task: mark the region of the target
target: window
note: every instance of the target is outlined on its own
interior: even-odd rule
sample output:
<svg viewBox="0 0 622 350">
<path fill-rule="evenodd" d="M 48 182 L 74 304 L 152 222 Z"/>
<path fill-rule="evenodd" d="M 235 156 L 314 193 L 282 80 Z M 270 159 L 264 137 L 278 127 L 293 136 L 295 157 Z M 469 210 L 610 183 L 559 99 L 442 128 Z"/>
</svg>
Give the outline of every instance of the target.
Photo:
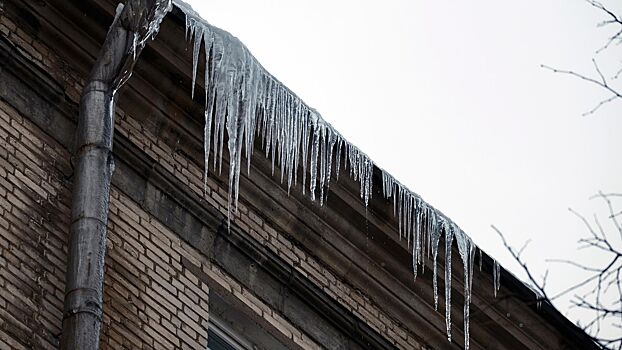
<svg viewBox="0 0 622 350">
<path fill-rule="evenodd" d="M 253 348 L 248 342 L 244 340 L 232 330 L 213 316 L 211 314 L 208 326 L 208 350 L 249 350 Z"/>
</svg>

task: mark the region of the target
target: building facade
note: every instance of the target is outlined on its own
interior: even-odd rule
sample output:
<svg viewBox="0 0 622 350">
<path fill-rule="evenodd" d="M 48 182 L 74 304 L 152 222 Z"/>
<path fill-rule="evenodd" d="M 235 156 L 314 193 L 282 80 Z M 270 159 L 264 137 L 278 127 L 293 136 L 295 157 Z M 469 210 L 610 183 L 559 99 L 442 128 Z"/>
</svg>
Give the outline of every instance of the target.
<svg viewBox="0 0 622 350">
<path fill-rule="evenodd" d="M 443 297 L 435 310 L 431 261 L 424 262 L 428 268 L 413 281 L 410 248 L 400 236 L 392 205 L 377 194 L 366 207 L 359 197 L 359 184 L 345 175 L 331 184 L 327 202 L 322 207 L 295 188 L 290 191 L 273 170 L 259 143 L 248 173 L 241 172 L 239 208 L 229 217 L 229 185 L 227 169 L 204 178 L 203 129 L 203 102 L 191 98 L 192 72 L 192 47 L 185 39 L 185 15 L 176 7 L 163 21 L 158 37 L 145 48 L 128 83 L 119 92 L 114 131 L 115 170 L 111 186 L 104 277 L 104 304 L 100 342 L 102 349 L 260 349 L 463 349 L 463 272 L 459 263 L 453 268 L 452 341 L 447 340 Z M 116 2 L 109 0 L 29 1 L 0 0 L 0 349 L 58 349 L 62 333 L 68 237 L 71 213 L 71 190 L 74 178 L 75 130 L 82 89 L 115 14 Z M 472 280 L 470 349 L 594 349 L 588 338 L 549 304 L 537 306 L 536 295 L 510 274 L 502 271 L 500 292 L 494 297 L 493 279 L 494 261 L 483 253 Z M 443 266 L 439 266 L 440 283 L 444 282 Z"/>
</svg>

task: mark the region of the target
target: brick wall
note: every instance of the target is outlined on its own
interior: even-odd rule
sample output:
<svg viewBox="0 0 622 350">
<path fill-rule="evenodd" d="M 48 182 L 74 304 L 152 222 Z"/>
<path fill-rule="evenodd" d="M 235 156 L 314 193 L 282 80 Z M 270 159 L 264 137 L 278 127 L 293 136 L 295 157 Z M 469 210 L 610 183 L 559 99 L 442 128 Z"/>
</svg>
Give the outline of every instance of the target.
<svg viewBox="0 0 622 350">
<path fill-rule="evenodd" d="M 70 173 L 68 153 L 53 140 L 47 137 L 30 122 L 0 100 L 0 349 L 10 348 L 19 349 L 34 348 L 51 349 L 57 346 L 61 327 L 66 253 L 66 243 L 70 213 L 70 195 L 67 177 Z"/>
<path fill-rule="evenodd" d="M 181 256 L 193 256 L 199 260 L 200 254 L 181 242 L 178 237 L 163 226 L 115 188 L 111 192 L 104 291 L 105 314 L 102 341 L 102 349 L 120 349 L 121 345 L 127 348 L 157 349 L 172 348 L 205 349 L 207 345 L 207 332 L 209 316 L 209 287 L 181 265 Z"/>
<path fill-rule="evenodd" d="M 187 244 L 118 189 L 112 187 L 111 196 L 104 293 L 104 323 L 101 340 L 103 348 L 205 348 L 207 340 L 209 285 L 224 288 L 256 315 L 283 335 L 305 349 L 322 348 L 293 324 L 222 269 Z M 0 100 L 0 348 L 56 348 L 60 334 L 64 283 L 64 270 L 70 211 L 71 168 L 69 152 L 30 121 L 4 102 Z M 238 213 L 232 219 L 240 228 L 286 261 L 330 296 L 400 348 L 411 349 L 420 347 L 413 333 L 387 315 L 376 303 L 338 277 L 326 266 L 264 220 L 262 213 L 248 209 L 242 197 Z M 131 115 L 118 110 L 116 132 L 122 134 L 205 201 L 225 214 L 227 210 L 226 191 L 209 178 L 204 192 L 202 167 L 177 153 L 168 144 Z M 83 78 L 64 64 L 63 57 L 31 36 L 5 14 L 0 17 L 0 32 L 18 46 L 21 53 L 46 70 L 63 85 L 67 99 L 77 104 Z M 199 276 L 191 273 L 180 264 L 182 255 L 202 272 Z"/>
<path fill-rule="evenodd" d="M 61 326 L 67 236 L 71 185 L 68 179 L 71 172 L 68 152 L 6 103 L 0 103 L 0 198 L 0 348 L 57 348 Z M 113 186 L 111 193 L 104 292 L 104 325 L 102 331 L 102 349 L 137 348 L 205 348 L 207 344 L 208 300 L 209 288 L 206 282 L 215 283 L 229 291 L 258 316 L 266 320 L 286 337 L 306 348 L 320 348 L 299 331 L 220 268 L 209 261 Z M 189 260 L 208 277 L 204 282 L 181 266 L 181 256 Z"/>
<path fill-rule="evenodd" d="M 320 261 L 301 249 L 283 233 L 279 232 L 263 219 L 261 213 L 251 210 L 245 204 L 242 192 L 237 213 L 233 214 L 232 221 L 244 231 L 267 247 L 312 281 L 325 292 L 362 319 L 366 321 L 368 325 L 383 335 L 395 345 L 403 349 L 414 349 L 420 347 L 414 335 L 407 329 L 394 320 L 360 291 L 348 285 L 347 281 L 340 280 Z M 202 167 L 181 156 L 166 141 L 155 136 L 152 131 L 130 115 L 121 111 L 117 115 L 115 131 L 125 136 L 191 189 L 194 193 L 219 210 L 223 215 L 227 214 L 227 199 L 228 193 L 214 181 L 208 177 L 206 190 L 204 190 Z"/>
</svg>

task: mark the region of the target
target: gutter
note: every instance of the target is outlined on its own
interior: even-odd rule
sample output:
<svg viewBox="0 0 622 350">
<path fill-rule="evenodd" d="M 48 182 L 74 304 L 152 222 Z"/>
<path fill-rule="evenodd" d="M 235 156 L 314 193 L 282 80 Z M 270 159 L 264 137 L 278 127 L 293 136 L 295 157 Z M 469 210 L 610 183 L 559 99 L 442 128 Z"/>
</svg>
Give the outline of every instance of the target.
<svg viewBox="0 0 622 350">
<path fill-rule="evenodd" d="M 115 97 L 118 90 L 129 78 L 138 56 L 148 40 L 156 35 L 162 20 L 172 7 L 171 0 L 128 0 L 125 5 L 118 4 L 116 15 L 82 92 L 76 136 L 75 158 L 77 163 L 72 192 L 72 205 L 70 235 L 68 245 L 66 280 L 61 341 L 61 349 L 98 349 L 103 311 L 103 296 L 104 264 L 111 178 L 114 171 L 114 160 L 112 152 L 114 127 Z"/>
</svg>

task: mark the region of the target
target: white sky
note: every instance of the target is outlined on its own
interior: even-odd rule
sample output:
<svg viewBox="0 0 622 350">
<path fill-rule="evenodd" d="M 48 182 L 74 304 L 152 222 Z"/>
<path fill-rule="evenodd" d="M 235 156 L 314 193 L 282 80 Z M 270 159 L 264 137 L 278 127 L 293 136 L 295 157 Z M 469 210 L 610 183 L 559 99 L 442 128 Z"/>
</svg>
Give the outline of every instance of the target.
<svg viewBox="0 0 622 350">
<path fill-rule="evenodd" d="M 588 233 L 568 210 L 569 206 L 589 217 L 598 212 L 606 223 L 602 202 L 587 199 L 598 191 L 622 192 L 622 142 L 618 136 L 622 128 L 621 102 L 606 105 L 591 117 L 580 116 L 609 95 L 588 83 L 539 68 L 543 64 L 594 75 L 591 58 L 612 31 L 595 26 L 606 17 L 582 0 L 461 1 L 403 0 L 367 1 L 335 0 L 188 1 L 205 19 L 237 36 L 269 71 L 313 107 L 342 134 L 403 183 L 457 222 L 483 249 L 519 276 L 523 275 L 489 225 L 497 225 L 517 248 L 529 239 L 533 240 L 523 255 L 538 276 L 550 268 L 549 287 L 555 293 L 577 279 L 576 269 L 544 262 L 546 258 L 582 259 L 586 262 L 598 262 L 599 255 L 576 251 L 577 240 Z M 605 74 L 611 76 L 621 64 L 619 46 L 597 56 Z M 566 313 L 568 301 L 560 300 L 558 307 Z"/>
</svg>

